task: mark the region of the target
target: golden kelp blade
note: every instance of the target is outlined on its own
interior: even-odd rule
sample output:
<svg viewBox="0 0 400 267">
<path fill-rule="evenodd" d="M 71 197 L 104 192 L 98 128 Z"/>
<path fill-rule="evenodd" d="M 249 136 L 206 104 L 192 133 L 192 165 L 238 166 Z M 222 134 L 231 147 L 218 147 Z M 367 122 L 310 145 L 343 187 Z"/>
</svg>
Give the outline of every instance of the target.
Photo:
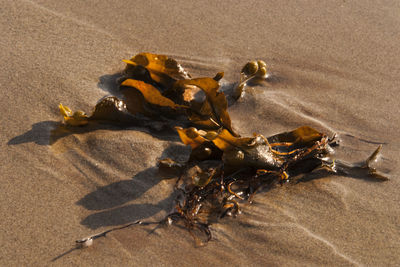
<svg viewBox="0 0 400 267">
<path fill-rule="evenodd" d="M 314 142 L 320 140 L 324 135 L 316 130 L 308 126 L 302 126 L 292 131 L 288 132 L 281 133 L 270 137 L 268 137 L 268 140 L 271 144 L 276 143 L 290 143 L 295 146 L 306 146 L 314 144 Z"/>
<path fill-rule="evenodd" d="M 60 102 L 59 106 L 60 112 L 62 116 L 63 114 L 64 118 L 67 117 L 72 116 L 72 112 L 67 106 L 63 106 Z"/>
<path fill-rule="evenodd" d="M 208 102 L 206 100 L 198 111 L 201 114 L 193 113 L 191 114 L 189 118 L 191 122 L 193 122 L 197 127 L 207 129 L 213 129 L 217 130 L 217 129 L 221 128 L 221 123 L 217 121 L 217 118 L 209 116 L 212 114 L 212 110 Z M 210 110 L 210 112 L 204 112 L 208 110 Z"/>
<path fill-rule="evenodd" d="M 207 114 L 210 118 L 214 120 L 222 126 L 227 129 L 233 134 L 236 135 L 233 130 L 231 124 L 231 120 L 227 111 L 228 104 L 225 96 L 223 92 L 218 92 L 219 87 L 219 83 L 215 80 L 211 78 L 199 78 L 195 79 L 189 79 L 175 82 L 177 83 L 173 86 L 182 87 L 185 85 L 194 85 L 198 87 L 204 91 L 206 95 L 206 101 L 209 103 L 204 103 L 201 109 L 205 109 L 204 106 L 205 104 L 210 114 Z M 193 122 L 196 123 L 197 118 L 195 116 Z M 199 112 L 199 110 L 194 110 L 194 112 Z"/>
<path fill-rule="evenodd" d="M 76 111 L 76 112 L 72 114 L 72 111 L 67 106 L 63 106 L 60 102 L 59 106 L 60 112 L 64 117 L 65 122 L 69 125 L 74 126 L 82 126 L 88 124 L 88 116 L 82 111 Z"/>
<path fill-rule="evenodd" d="M 177 131 L 182 142 L 186 145 L 190 145 L 192 149 L 194 149 L 203 143 L 207 141 L 207 140 L 198 133 L 196 129 L 192 127 L 190 128 L 184 129 L 180 127 L 175 127 L 175 128 Z"/>
<path fill-rule="evenodd" d="M 126 63 L 133 66 L 140 65 L 146 68 L 150 72 L 151 78 L 155 81 L 164 85 L 168 87 L 172 85 L 175 80 L 185 79 L 189 79 L 190 75 L 185 71 L 177 61 L 164 55 L 160 55 L 148 53 L 140 53 L 134 57 L 130 60 L 122 60 Z"/>
<path fill-rule="evenodd" d="M 178 79 L 187 79 L 191 76 L 185 71 L 183 69 L 177 61 L 164 55 L 160 55 L 148 53 L 140 53 L 134 57 L 130 60 L 123 60 L 125 63 L 133 65 L 140 65 L 146 67 L 148 70 L 161 73 L 164 73 Z"/>
<path fill-rule="evenodd" d="M 323 135 L 323 134 L 312 128 L 307 126 L 302 126 L 291 132 L 294 137 L 297 138 L 293 141 L 296 143 L 307 143 L 316 141 L 320 139 Z"/>
<path fill-rule="evenodd" d="M 173 101 L 168 98 L 164 97 L 155 87 L 150 84 L 138 80 L 128 79 L 121 84 L 123 86 L 128 86 L 133 87 L 140 91 L 148 103 L 160 106 L 173 108 L 174 109 L 181 107 L 185 108 L 186 106 L 179 105 L 174 103 Z"/>
<path fill-rule="evenodd" d="M 212 141 L 217 147 L 223 151 L 226 151 L 235 147 L 242 148 L 247 147 L 252 143 L 253 139 L 254 138 L 238 138 L 232 135 L 228 130 L 224 129 L 223 129 L 219 135 L 215 137 Z"/>
</svg>

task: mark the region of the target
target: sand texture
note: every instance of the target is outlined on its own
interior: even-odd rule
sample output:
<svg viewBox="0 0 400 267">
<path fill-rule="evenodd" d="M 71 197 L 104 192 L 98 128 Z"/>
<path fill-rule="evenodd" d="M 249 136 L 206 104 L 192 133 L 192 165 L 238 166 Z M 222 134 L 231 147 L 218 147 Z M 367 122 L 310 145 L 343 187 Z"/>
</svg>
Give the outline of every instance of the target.
<svg viewBox="0 0 400 267">
<path fill-rule="evenodd" d="M 362 0 L 344 1 L 177 1 L 84 1 L 17 0 L 1 1 L 0 32 L 0 109 L 1 119 L 0 152 L 1 202 L 0 221 L 0 266 L 42 266 L 46 265 L 85 266 L 195 266 L 199 265 L 346 266 L 395 266 L 400 264 L 400 103 L 400 45 L 400 2 L 395 0 L 379 1 Z M 337 133 L 342 142 L 337 151 L 338 157 L 350 162 L 364 160 L 379 144 L 383 144 L 382 157 L 376 166 L 391 179 L 387 182 L 375 182 L 364 175 L 343 176 L 328 174 L 312 174 L 306 182 L 286 184 L 256 195 L 253 205 L 243 205 L 243 214 L 235 218 L 225 218 L 211 227 L 214 238 L 206 247 L 195 248 L 192 237 L 183 229 L 176 227 L 160 228 L 152 233 L 153 226 L 133 227 L 110 233 L 107 237 L 97 239 L 91 248 L 73 250 L 75 240 L 139 219 L 160 221 L 174 206 L 173 180 L 159 180 L 156 167 L 157 158 L 169 156 L 186 158 L 191 150 L 182 144 L 174 133 L 157 135 L 143 127 L 133 127 L 123 130 L 112 126 L 71 134 L 51 135 L 63 120 L 56 106 L 60 103 L 89 112 L 100 98 L 112 93 L 115 74 L 126 67 L 122 60 L 141 52 L 165 54 L 177 59 L 194 77 L 213 76 L 219 71 L 225 71 L 223 86 L 229 87 L 239 80 L 240 69 L 248 60 L 263 59 L 275 79 L 249 89 L 244 98 L 228 108 L 234 128 L 243 136 L 257 132 L 266 136 L 308 125 L 328 134 Z"/>
</svg>

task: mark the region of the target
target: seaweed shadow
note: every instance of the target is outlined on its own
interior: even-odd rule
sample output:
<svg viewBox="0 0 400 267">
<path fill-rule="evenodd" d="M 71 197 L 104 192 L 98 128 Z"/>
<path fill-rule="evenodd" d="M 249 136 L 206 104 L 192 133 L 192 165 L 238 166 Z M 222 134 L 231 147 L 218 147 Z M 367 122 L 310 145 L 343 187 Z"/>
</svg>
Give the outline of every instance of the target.
<svg viewBox="0 0 400 267">
<path fill-rule="evenodd" d="M 125 224 L 137 220 L 141 220 L 152 216 L 163 210 L 169 213 L 172 209 L 171 203 L 174 203 L 175 193 L 171 193 L 168 197 L 155 204 L 125 204 L 138 198 L 162 180 L 156 173 L 156 168 L 150 168 L 135 175 L 132 179 L 116 182 L 100 188 L 84 197 L 76 203 L 84 207 L 89 210 L 95 210 L 96 212 L 88 216 L 80 222 L 91 229 L 96 229 L 105 226 L 113 226 Z"/>
<path fill-rule="evenodd" d="M 32 142 L 42 146 L 52 145 L 60 139 L 73 134 L 78 135 L 100 130 L 120 131 L 127 130 L 134 130 L 147 133 L 161 140 L 174 141 L 178 141 L 179 139 L 173 129 L 168 129 L 156 130 L 140 125 L 129 125 L 102 123 L 95 123 L 87 125 L 83 127 L 71 127 L 56 121 L 44 121 L 33 124 L 30 130 L 18 136 L 14 137 L 7 142 L 8 145 L 17 145 Z"/>
<path fill-rule="evenodd" d="M 165 199 L 155 204 L 125 204 L 139 198 L 146 192 L 159 183 L 162 179 L 157 172 L 157 168 L 153 167 L 138 173 L 132 179 L 119 181 L 100 188 L 77 201 L 76 204 L 84 207 L 88 210 L 97 211 L 80 222 L 93 230 L 102 226 L 120 225 L 133 220 L 147 218 L 157 213 L 162 210 L 171 209 L 170 205 L 173 201 L 175 192 Z M 145 132 L 161 140 L 176 141 L 180 140 L 173 128 L 159 130 L 151 128 L 148 124 L 142 125 L 138 119 L 137 124 L 118 124 L 103 122 L 94 122 L 82 127 L 72 127 L 56 121 L 44 121 L 33 124 L 30 130 L 9 140 L 7 145 L 16 145 L 32 142 L 42 146 L 53 145 L 59 140 L 70 135 L 78 135 L 100 130 L 120 131 L 123 130 L 135 130 Z M 111 94 L 117 96 L 119 95 L 119 82 L 123 75 L 122 71 L 108 75 L 104 75 L 99 78 L 98 87 Z M 162 157 L 174 157 L 174 155 L 185 155 L 187 148 L 182 145 L 171 145 L 163 151 Z"/>
<path fill-rule="evenodd" d="M 88 210 L 92 210 L 96 212 L 88 216 L 80 223 L 92 229 L 96 229 L 103 226 L 112 226 L 124 224 L 137 220 L 145 219 L 154 215 L 163 210 L 168 213 L 172 210 L 176 192 L 172 192 L 169 196 L 155 204 L 125 204 L 140 198 L 145 193 L 159 183 L 163 178 L 158 172 L 158 168 L 152 167 L 136 174 L 132 179 L 119 181 L 99 188 L 95 191 L 88 194 L 75 203 L 84 207 Z M 169 156 L 178 152 L 180 155 L 184 155 L 187 148 L 181 145 L 171 145 L 165 149 L 161 157 Z"/>
<path fill-rule="evenodd" d="M 117 97 L 121 97 L 122 95 L 120 92 L 120 82 L 124 75 L 122 71 L 121 72 L 117 72 L 113 74 L 108 74 L 100 76 L 98 84 L 97 83 L 98 88 L 99 88 Z"/>
<path fill-rule="evenodd" d="M 47 145 L 51 144 L 51 140 L 52 130 L 61 124 L 59 122 L 49 121 L 43 121 L 33 124 L 31 129 L 23 134 L 22 134 L 18 136 L 14 137 L 8 141 L 7 145 L 18 145 L 20 144 L 33 142 L 39 145 Z"/>
<path fill-rule="evenodd" d="M 145 132 L 161 140 L 178 141 L 179 139 L 175 131 L 172 126 L 159 120 L 155 117 L 151 118 L 147 118 L 139 116 L 138 118 L 134 117 L 128 119 L 122 122 L 112 121 L 92 121 L 87 125 L 79 127 L 69 126 L 57 121 L 44 121 L 33 124 L 30 130 L 18 136 L 14 137 L 8 141 L 7 145 L 17 145 L 19 144 L 33 142 L 39 145 L 52 145 L 60 139 L 73 134 L 82 134 L 99 130 L 109 130 L 113 131 L 130 130 L 135 130 Z M 117 73 L 100 76 L 97 86 L 101 89 L 118 98 L 123 99 L 123 95 L 120 92 L 120 82 L 123 77 L 123 72 L 117 72 Z"/>
</svg>

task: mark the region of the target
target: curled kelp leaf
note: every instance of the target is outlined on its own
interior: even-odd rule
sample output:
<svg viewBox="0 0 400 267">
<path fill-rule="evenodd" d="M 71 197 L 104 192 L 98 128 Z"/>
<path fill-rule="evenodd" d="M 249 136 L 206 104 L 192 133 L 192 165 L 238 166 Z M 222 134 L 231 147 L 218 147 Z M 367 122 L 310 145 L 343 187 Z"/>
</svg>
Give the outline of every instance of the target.
<svg viewBox="0 0 400 267">
<path fill-rule="evenodd" d="M 202 90 L 206 94 L 206 99 L 199 103 L 195 101 L 191 101 L 190 114 L 189 118 L 194 124 L 210 129 L 217 129 L 222 127 L 226 129 L 234 135 L 237 136 L 237 135 L 233 130 L 231 124 L 231 120 L 229 115 L 227 111 L 228 104 L 225 96 L 223 92 L 218 92 L 219 87 L 219 83 L 215 79 L 209 78 L 198 78 L 196 79 L 190 79 L 177 81 L 174 86 L 174 88 L 183 88 L 188 85 L 196 86 Z"/>
<path fill-rule="evenodd" d="M 321 138 L 325 135 L 308 126 L 302 126 L 292 131 L 288 132 L 281 133 L 270 137 L 268 137 L 268 141 L 274 146 L 276 150 L 292 150 L 296 148 L 305 146 L 309 147 L 315 142 L 322 139 Z"/>
<path fill-rule="evenodd" d="M 255 145 L 254 138 L 250 137 L 237 137 L 233 135 L 228 131 L 226 129 L 222 129 L 218 134 L 207 135 L 209 140 L 213 142 L 217 147 L 223 151 L 227 151 L 232 149 L 235 148 L 241 148 L 250 147 Z"/>
<path fill-rule="evenodd" d="M 176 127 L 176 129 L 182 142 L 186 145 L 190 145 L 192 149 L 194 149 L 200 145 L 207 141 L 207 139 L 200 135 L 199 131 L 196 128 L 192 127 L 185 129 L 184 129 L 181 127 Z"/>
<path fill-rule="evenodd" d="M 126 108 L 130 114 L 134 115 L 137 114 L 141 114 L 148 117 L 152 116 L 155 112 L 151 110 L 151 109 L 147 107 L 147 102 L 144 97 L 142 93 L 138 90 L 134 88 L 128 86 L 126 87 L 121 87 L 121 92 L 124 97 L 124 101 L 126 105 Z"/>
<path fill-rule="evenodd" d="M 149 72 L 150 76 L 156 82 L 167 88 L 172 86 L 176 80 L 185 79 L 190 79 L 190 76 L 182 67 L 177 61 L 164 55 L 160 55 L 148 53 L 141 53 L 128 60 L 122 60 L 128 64 L 126 71 L 130 71 L 129 69 L 137 66 L 141 66 L 146 68 Z"/>
<path fill-rule="evenodd" d="M 183 82 L 176 82 L 174 86 L 168 89 L 162 94 L 172 99 L 179 104 L 189 105 L 191 104 L 192 106 L 196 105 L 197 109 L 201 109 L 201 105 L 206 99 L 206 94 L 203 89 L 199 88 L 198 86 Z M 224 74 L 223 72 L 218 72 L 213 79 L 217 82 L 223 78 Z"/>
<path fill-rule="evenodd" d="M 145 100 L 149 103 L 158 106 L 165 107 L 169 107 L 173 109 L 182 108 L 188 108 L 185 106 L 176 104 L 172 100 L 168 98 L 163 96 L 153 85 L 146 83 L 142 81 L 131 79 L 127 79 L 120 85 L 122 86 L 126 86 L 133 87 L 141 92 Z"/>
<path fill-rule="evenodd" d="M 176 129 L 182 142 L 187 145 L 191 146 L 192 150 L 189 161 L 198 161 L 209 160 L 214 159 L 221 160 L 222 156 L 222 151 L 216 147 L 210 139 L 213 139 L 218 133 L 211 131 L 207 132 L 200 130 L 195 129 L 197 128 L 192 127 L 184 129 L 180 127 L 176 127 Z"/>
</svg>

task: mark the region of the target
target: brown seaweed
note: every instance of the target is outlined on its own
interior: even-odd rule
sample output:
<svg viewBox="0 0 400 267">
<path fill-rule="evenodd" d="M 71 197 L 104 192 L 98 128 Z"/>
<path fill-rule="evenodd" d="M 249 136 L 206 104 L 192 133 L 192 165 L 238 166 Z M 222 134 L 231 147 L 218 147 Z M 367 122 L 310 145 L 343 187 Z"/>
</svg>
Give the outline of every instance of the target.
<svg viewBox="0 0 400 267">
<path fill-rule="evenodd" d="M 176 80 L 185 79 L 191 78 L 187 71 L 185 71 L 177 61 L 164 55 L 160 55 L 148 53 L 141 53 L 128 60 L 122 60 L 128 64 L 127 67 L 126 72 L 129 72 L 134 67 L 141 66 L 148 70 L 151 77 L 155 82 L 160 84 L 165 87 L 168 88 L 172 86 Z"/>
<path fill-rule="evenodd" d="M 240 203 L 247 200 L 251 202 L 254 195 L 261 187 L 284 183 L 302 174 L 306 174 L 318 169 L 323 169 L 333 173 L 340 172 L 346 174 L 349 170 L 358 169 L 364 170 L 366 174 L 381 181 L 388 179 L 370 165 L 377 158 L 382 146 L 378 147 L 365 162 L 358 164 L 350 164 L 333 158 L 333 147 L 337 145 L 334 135 L 332 138 L 306 125 L 293 130 L 268 137 L 258 134 L 248 137 L 241 137 L 233 129 L 228 111 L 228 106 L 225 94 L 219 91 L 219 82 L 223 76 L 222 71 L 213 78 L 192 78 L 175 60 L 163 55 L 141 53 L 129 60 L 123 60 L 128 64 L 119 85 L 125 99 L 119 99 L 113 96 L 107 97 L 99 101 L 90 116 L 82 111 L 73 112 L 67 107 L 60 104 L 59 108 L 66 124 L 70 126 L 84 126 L 90 123 L 104 122 L 109 123 L 137 123 L 144 120 L 151 122 L 155 120 L 171 123 L 176 130 L 182 142 L 191 147 L 192 151 L 187 162 L 177 162 L 171 159 L 159 160 L 158 167 L 164 178 L 176 178 L 176 189 L 181 195 L 176 201 L 175 211 L 160 222 L 169 224 L 182 223 L 190 232 L 198 244 L 203 244 L 212 238 L 209 226 L 220 218 L 228 215 L 235 216 L 240 213 Z M 260 81 L 267 77 L 266 63 L 261 60 L 247 63 L 242 70 L 239 84 L 234 93 L 234 99 L 241 96 L 248 81 L 255 80 Z M 104 234 L 99 234 L 83 240 L 80 244 L 98 237 Z M 185 125 L 194 127 L 180 127 L 183 120 Z M 144 223 L 135 222 L 127 226 Z"/>
<path fill-rule="evenodd" d="M 253 61 L 249 62 L 242 68 L 240 77 L 240 81 L 234 91 L 233 97 L 236 99 L 243 97 L 245 92 L 245 88 L 248 82 L 253 82 L 257 84 L 263 81 L 268 77 L 267 66 L 265 62 L 261 60 L 257 60 L 259 61 Z"/>
<path fill-rule="evenodd" d="M 120 85 L 123 86 L 128 86 L 132 87 L 141 92 L 145 100 L 150 104 L 151 104 L 163 107 L 169 107 L 173 109 L 180 108 L 186 108 L 188 107 L 182 105 L 178 105 L 168 98 L 163 96 L 157 88 L 150 84 L 146 83 L 142 81 L 131 79 L 127 79 Z"/>
<path fill-rule="evenodd" d="M 197 79 L 189 79 L 185 80 L 177 81 L 174 86 L 176 88 L 183 88 L 188 85 L 195 86 L 199 88 L 205 93 L 206 97 L 205 101 L 199 102 L 195 101 L 191 101 L 191 113 L 189 116 L 190 121 L 199 126 L 203 128 L 212 129 L 218 129 L 222 127 L 226 129 L 232 133 L 232 134 L 237 135 L 232 129 L 230 116 L 227 112 L 227 108 L 228 106 L 226 98 L 223 92 L 218 92 L 219 84 L 217 80 L 212 78 L 199 78 Z"/>
<path fill-rule="evenodd" d="M 91 116 L 82 111 L 72 112 L 69 108 L 60 104 L 60 110 L 63 115 L 66 124 L 72 126 L 83 126 L 95 121 L 108 121 L 113 124 L 116 120 L 115 116 L 110 117 L 108 113 L 118 114 L 122 117 L 127 117 L 123 115 L 141 116 L 163 120 L 164 116 L 169 116 L 178 121 L 184 119 L 187 124 L 192 124 L 198 127 L 217 130 L 223 127 L 236 136 L 231 124 L 231 120 L 227 111 L 227 101 L 224 93 L 218 91 L 219 87 L 218 81 L 223 77 L 223 72 L 218 73 L 214 78 L 204 78 L 190 79 L 190 75 L 174 60 L 166 56 L 147 53 L 141 53 L 129 60 L 123 60 L 128 64 L 120 81 L 120 89 L 125 99 L 111 98 L 115 105 L 110 105 L 110 98 L 104 98 L 95 107 Z M 199 99 L 195 97 L 202 92 L 206 97 Z M 102 109 L 107 105 L 107 110 Z"/>
</svg>

